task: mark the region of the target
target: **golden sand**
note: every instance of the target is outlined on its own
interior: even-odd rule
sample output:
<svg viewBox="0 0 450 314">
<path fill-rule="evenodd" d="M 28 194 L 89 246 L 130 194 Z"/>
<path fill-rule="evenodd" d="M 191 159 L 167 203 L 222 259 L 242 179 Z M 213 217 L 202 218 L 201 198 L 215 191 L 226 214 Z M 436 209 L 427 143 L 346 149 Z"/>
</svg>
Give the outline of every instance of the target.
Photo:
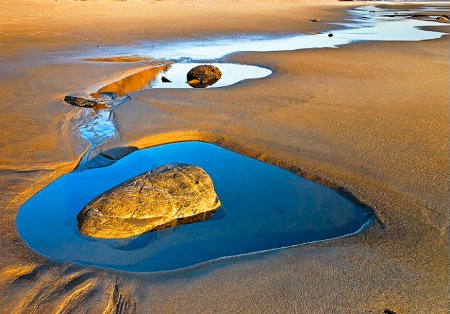
<svg viewBox="0 0 450 314">
<path fill-rule="evenodd" d="M 77 136 L 72 122 L 84 109 L 72 107 L 62 102 L 63 95 L 103 86 L 139 66 L 146 66 L 146 60 L 120 63 L 90 62 L 48 62 L 48 54 L 74 49 L 88 49 L 146 39 L 164 40 L 247 33 L 318 32 L 345 18 L 345 9 L 355 3 L 332 1 L 160 1 L 22 1 L 2 0 L 0 4 L 0 94 L 2 113 L 0 117 L 0 223 L 1 313 L 275 313 L 382 313 L 385 308 L 400 313 L 447 313 L 449 308 L 449 252 L 448 247 L 449 203 L 449 36 L 427 42 L 367 42 L 331 49 L 262 53 L 241 53 L 228 56 L 225 60 L 267 66 L 275 71 L 272 76 L 223 88 L 204 90 L 152 90 L 133 93 L 130 101 L 116 109 L 117 124 L 122 136 L 98 148 L 102 150 L 131 146 L 142 147 L 182 140 L 203 140 L 282 167 L 356 197 L 375 210 L 378 221 L 359 235 L 274 252 L 224 260 L 188 270 L 161 274 L 133 274 L 51 261 L 30 250 L 17 233 L 15 222 L 17 211 L 26 199 L 56 178 L 74 168 L 87 147 Z M 320 17 L 321 23 L 307 22 Z"/>
</svg>

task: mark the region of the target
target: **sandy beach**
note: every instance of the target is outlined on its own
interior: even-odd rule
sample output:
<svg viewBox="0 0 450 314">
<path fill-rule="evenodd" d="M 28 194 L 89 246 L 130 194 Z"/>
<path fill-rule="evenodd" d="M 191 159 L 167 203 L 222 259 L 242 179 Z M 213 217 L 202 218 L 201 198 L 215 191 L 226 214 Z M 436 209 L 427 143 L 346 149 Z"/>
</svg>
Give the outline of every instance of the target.
<svg viewBox="0 0 450 314">
<path fill-rule="evenodd" d="M 268 77 L 214 89 L 153 89 L 131 93 L 131 100 L 114 109 L 119 136 L 97 147 L 91 158 L 105 154 L 119 160 L 131 147 L 144 148 L 160 144 L 191 140 L 205 141 L 244 155 L 281 167 L 359 200 L 374 212 L 376 219 L 366 230 L 353 236 L 264 253 L 225 259 L 189 269 L 164 273 L 130 273 L 53 261 L 31 250 L 18 234 L 15 221 L 19 209 L 31 196 L 62 175 L 73 170 L 88 147 L 76 131 L 77 121 L 87 109 L 71 106 L 63 102 L 64 95 L 97 89 L 148 65 L 146 60 L 127 60 L 132 62 L 102 62 L 74 61 L 73 55 L 95 51 L 97 57 L 102 56 L 102 49 L 117 45 L 130 45 L 142 40 L 159 42 L 247 34 L 265 34 L 316 33 L 337 28 L 348 17 L 347 9 L 366 2 L 221 0 L 213 1 L 99 1 L 2 0 L 0 4 L 0 146 L 2 150 L 0 157 L 0 287 L 1 313 L 382 313 L 386 309 L 399 313 L 448 313 L 449 309 L 449 38 L 450 24 L 443 21 L 439 31 L 448 33 L 439 39 L 413 42 L 360 42 L 340 47 L 273 52 L 244 52 L 228 55 L 220 60 L 266 67 L 275 72 Z M 449 15 L 450 5 L 441 5 L 438 11 Z M 402 7 L 419 8 L 418 4 L 409 4 Z M 320 17 L 321 23 L 308 22 Z"/>
</svg>

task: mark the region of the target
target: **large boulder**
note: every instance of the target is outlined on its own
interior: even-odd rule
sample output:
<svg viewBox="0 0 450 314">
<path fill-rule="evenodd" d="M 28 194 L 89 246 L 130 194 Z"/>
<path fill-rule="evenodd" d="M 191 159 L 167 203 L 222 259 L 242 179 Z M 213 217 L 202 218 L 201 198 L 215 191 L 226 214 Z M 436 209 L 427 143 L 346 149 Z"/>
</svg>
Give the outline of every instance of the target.
<svg viewBox="0 0 450 314">
<path fill-rule="evenodd" d="M 135 236 L 152 230 L 164 225 L 173 225 L 172 222 L 177 221 L 206 212 L 214 211 L 220 206 L 220 202 L 214 190 L 212 180 L 204 170 L 196 166 L 178 163 L 162 166 L 133 178 L 107 191 L 93 200 L 83 208 L 77 216 L 79 231 L 84 234 L 96 238 L 123 238 Z"/>
<path fill-rule="evenodd" d="M 192 68 L 187 74 L 187 81 L 189 85 L 195 88 L 204 88 L 215 83 L 220 79 L 222 75 L 221 71 L 217 67 L 210 65 L 202 65 Z"/>
</svg>

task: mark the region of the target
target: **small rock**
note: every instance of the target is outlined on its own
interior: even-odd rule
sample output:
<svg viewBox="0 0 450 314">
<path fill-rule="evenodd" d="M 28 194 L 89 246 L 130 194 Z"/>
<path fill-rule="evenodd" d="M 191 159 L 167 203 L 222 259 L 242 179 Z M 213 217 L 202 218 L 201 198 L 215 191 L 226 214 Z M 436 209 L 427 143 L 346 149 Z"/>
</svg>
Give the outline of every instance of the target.
<svg viewBox="0 0 450 314">
<path fill-rule="evenodd" d="M 308 21 L 313 22 L 320 22 L 322 21 L 318 18 L 313 18 L 315 19 L 311 19 Z"/>
<path fill-rule="evenodd" d="M 427 18 L 430 16 L 423 14 L 413 14 L 409 16 L 412 18 Z"/>
<path fill-rule="evenodd" d="M 187 74 L 187 83 L 191 86 L 197 88 L 203 88 L 216 83 L 220 79 L 222 75 L 221 71 L 217 67 L 210 65 L 202 65 L 192 68 Z"/>
<path fill-rule="evenodd" d="M 449 20 L 449 16 L 445 15 L 440 15 L 442 16 L 438 16 L 436 19 L 436 20 L 447 21 Z"/>
<path fill-rule="evenodd" d="M 167 83 L 171 83 L 173 82 L 164 76 L 162 76 L 161 79 L 162 82 Z"/>
<path fill-rule="evenodd" d="M 125 238 L 135 236 L 158 228 L 165 225 L 171 225 L 181 219 L 191 217 L 199 214 L 217 210 L 221 204 L 214 190 L 212 180 L 204 170 L 196 166 L 178 163 L 162 166 L 133 178 L 105 192 L 86 205 L 77 216 L 79 231 L 85 235 L 97 238 Z"/>
<path fill-rule="evenodd" d="M 72 105 L 82 107 L 87 107 L 92 108 L 99 104 L 98 103 L 96 100 L 81 98 L 83 97 L 71 96 L 67 95 L 69 96 L 65 96 L 64 101 Z"/>
<path fill-rule="evenodd" d="M 330 38 L 334 36 L 334 35 L 330 33 L 329 35 L 328 33 L 328 37 L 330 37 Z"/>
</svg>

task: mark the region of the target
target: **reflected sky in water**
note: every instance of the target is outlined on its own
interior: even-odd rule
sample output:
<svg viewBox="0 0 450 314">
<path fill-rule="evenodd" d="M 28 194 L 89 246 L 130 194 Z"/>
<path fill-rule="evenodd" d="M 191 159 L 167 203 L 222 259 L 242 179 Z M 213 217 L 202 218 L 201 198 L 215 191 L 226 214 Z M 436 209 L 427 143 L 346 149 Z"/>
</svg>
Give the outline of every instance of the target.
<svg viewBox="0 0 450 314">
<path fill-rule="evenodd" d="M 60 261 L 69 261 L 129 271 L 146 272 L 178 269 L 225 257 L 273 249 L 342 236 L 358 231 L 369 219 L 366 211 L 363 207 L 356 205 L 332 190 L 297 176 L 283 169 L 242 156 L 210 144 L 195 142 L 186 142 L 160 146 L 134 152 L 111 166 L 70 173 L 57 180 L 35 195 L 18 210 L 17 225 L 19 233 L 31 248 L 48 257 Z M 92 199 L 114 186 L 145 171 L 170 162 L 183 162 L 200 166 L 211 176 L 222 205 L 213 216 L 208 220 L 149 233 L 129 239 L 95 239 L 80 234 L 77 228 L 76 214 Z"/>
<path fill-rule="evenodd" d="M 269 75 L 273 72 L 266 68 L 256 66 L 231 63 L 192 63 L 174 63 L 148 69 L 141 71 L 101 88 L 97 93 L 110 92 L 117 93 L 120 97 L 128 93 L 151 88 L 193 88 L 187 82 L 187 73 L 196 66 L 207 64 L 212 65 L 220 69 L 222 76 L 217 82 L 206 87 L 211 88 L 229 86 L 244 80 L 251 79 L 262 78 Z M 172 82 L 163 82 L 162 77 L 164 77 Z"/>
<path fill-rule="evenodd" d="M 350 18 L 346 23 L 339 23 L 347 28 L 344 29 L 332 31 L 333 37 L 328 37 L 328 31 L 321 34 L 297 34 L 276 36 L 272 35 L 250 36 L 245 35 L 201 40 L 182 40 L 170 42 L 142 42 L 133 46 L 108 48 L 108 52 L 114 55 L 135 55 L 167 60 L 171 59 L 176 60 L 186 59 L 191 60 L 215 60 L 231 53 L 243 51 L 278 51 L 317 48 L 333 48 L 350 43 L 364 41 L 414 41 L 436 39 L 441 37 L 443 33 L 422 30 L 419 27 L 444 25 L 431 19 L 426 20 L 409 18 L 403 15 L 410 13 L 414 13 L 418 10 L 405 11 L 381 9 L 374 6 L 364 6 L 349 10 Z M 396 12 L 400 15 L 397 17 L 386 17 Z M 423 11 L 433 10 L 436 8 L 428 8 Z"/>
<path fill-rule="evenodd" d="M 221 70 L 222 74 L 221 78 L 214 84 L 207 87 L 208 88 L 221 87 L 228 86 L 247 79 L 252 79 L 265 77 L 271 74 L 271 70 L 265 68 L 249 65 L 226 63 L 176 63 L 169 66 L 167 70 L 159 73 L 156 78 L 149 84 L 153 88 L 191 88 L 186 82 L 186 75 L 190 69 L 196 66 L 204 64 L 209 64 L 217 67 Z M 172 83 L 162 83 L 162 75 L 172 81 Z"/>
</svg>

